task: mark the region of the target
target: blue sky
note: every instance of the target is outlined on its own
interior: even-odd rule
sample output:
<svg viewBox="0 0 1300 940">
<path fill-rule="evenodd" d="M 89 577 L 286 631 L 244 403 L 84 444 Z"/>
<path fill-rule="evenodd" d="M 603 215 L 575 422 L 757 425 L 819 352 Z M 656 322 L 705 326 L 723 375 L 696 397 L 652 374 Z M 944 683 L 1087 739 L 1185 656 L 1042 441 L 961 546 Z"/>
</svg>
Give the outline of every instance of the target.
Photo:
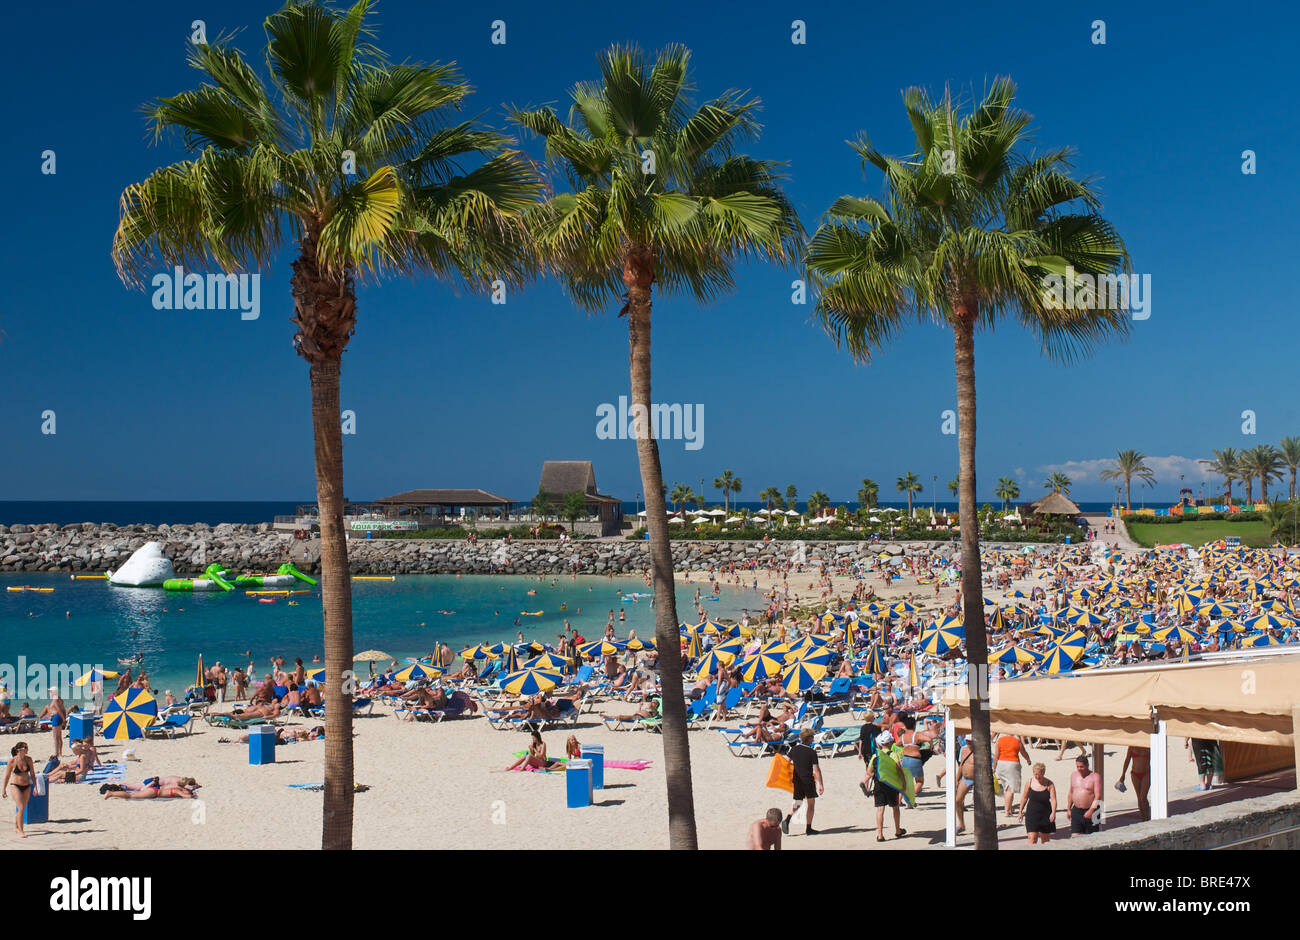
<svg viewBox="0 0 1300 940">
<path fill-rule="evenodd" d="M 1068 369 L 1040 357 L 1034 342 L 1010 326 L 977 337 L 980 498 L 1010 474 L 1035 498 L 1047 471 L 1066 468 L 1080 500 L 1107 499 L 1114 491 L 1095 471 L 1121 447 L 1154 455 L 1159 497 L 1171 497 L 1212 447 L 1246 447 L 1298 433 L 1293 305 L 1300 142 L 1293 110 L 1296 8 L 1280 3 L 1236 8 L 1104 3 L 1039 5 L 1029 17 L 1020 3 L 875 8 L 861 3 L 631 4 L 499 2 L 487 7 L 384 0 L 375 14 L 379 44 L 395 59 L 457 61 L 476 90 L 469 110 L 502 127 L 504 105 L 562 103 L 572 82 L 596 77 L 595 53 L 612 42 L 689 45 L 701 97 L 740 87 L 764 99 L 764 134 L 748 151 L 789 163 L 789 191 L 808 229 L 839 194 L 878 194 L 879 176 L 865 176 L 844 141 L 865 129 L 885 152 L 906 153 L 911 138 L 899 96 L 906 86 L 978 88 L 998 73 L 1015 78 L 1041 147 L 1073 146 L 1079 172 L 1099 178 L 1107 214 L 1127 241 L 1137 271 L 1152 275 L 1152 311 L 1128 340 Z M 259 62 L 266 3 L 228 2 L 206 8 L 147 2 L 122 5 L 21 5 L 9 12 L 11 73 L 23 76 L 22 91 L 10 97 L 1 166 L 11 183 L 4 247 L 8 296 L 0 314 L 0 499 L 298 499 L 314 494 L 306 364 L 290 348 L 289 254 L 263 272 L 261 317 L 250 322 L 229 311 L 160 311 L 117 280 L 108 254 L 122 188 L 180 155 L 172 146 L 149 146 L 139 105 L 196 84 L 183 58 L 192 18 L 204 16 L 209 37 L 243 27 L 240 47 Z M 613 314 L 590 316 L 572 309 L 553 283 L 540 282 L 498 306 L 425 279 L 363 288 L 357 333 L 344 359 L 343 405 L 356 413 L 356 435 L 344 438 L 348 497 L 371 498 L 418 486 L 478 486 L 515 498 L 531 496 L 544 458 L 592 458 L 602 490 L 630 499 L 641 488 L 632 442 L 596 439 L 596 407 L 628 393 L 626 324 Z M 685 299 L 659 299 L 654 318 L 654 400 L 704 406 L 704 447 L 661 442 L 665 478 L 693 484 L 733 468 L 749 500 L 770 483 L 852 499 L 863 476 L 879 480 L 884 498 L 905 470 L 942 485 L 956 473 L 956 437 L 941 434 L 942 411 L 955 406 L 950 333 L 916 327 L 866 367 L 853 365 L 789 298 L 793 271 L 751 265 L 732 295 L 704 309 Z M 806 21 L 807 45 L 790 43 L 792 20 Z M 507 22 L 506 45 L 489 42 L 494 18 Z M 1257 152 L 1257 174 L 1240 172 L 1244 149 Z M 57 174 L 39 172 L 45 149 L 56 151 Z M 1106 45 L 1090 42 L 1096 19 L 1106 21 Z M 55 411 L 57 434 L 41 434 L 44 411 Z M 1255 413 L 1255 436 L 1242 434 L 1244 410 Z"/>
</svg>

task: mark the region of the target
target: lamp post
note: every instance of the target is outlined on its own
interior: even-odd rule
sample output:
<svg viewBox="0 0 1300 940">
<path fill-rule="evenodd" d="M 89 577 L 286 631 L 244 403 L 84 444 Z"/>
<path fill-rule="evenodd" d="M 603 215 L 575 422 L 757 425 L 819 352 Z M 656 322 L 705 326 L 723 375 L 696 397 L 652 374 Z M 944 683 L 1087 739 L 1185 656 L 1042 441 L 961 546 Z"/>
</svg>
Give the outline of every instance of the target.
<svg viewBox="0 0 1300 940">
<path fill-rule="evenodd" d="M 932 517 L 935 516 L 935 510 L 937 503 L 937 475 L 932 475 Z"/>
</svg>

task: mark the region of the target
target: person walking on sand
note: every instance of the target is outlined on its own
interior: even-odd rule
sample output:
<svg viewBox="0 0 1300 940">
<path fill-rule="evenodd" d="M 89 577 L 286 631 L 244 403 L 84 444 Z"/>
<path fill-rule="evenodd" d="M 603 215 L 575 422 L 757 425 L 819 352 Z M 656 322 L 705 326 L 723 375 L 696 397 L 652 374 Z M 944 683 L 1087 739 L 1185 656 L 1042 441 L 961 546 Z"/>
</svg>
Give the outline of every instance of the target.
<svg viewBox="0 0 1300 940">
<path fill-rule="evenodd" d="M 882 731 L 876 738 L 876 753 L 871 759 L 868 765 L 868 777 L 874 779 L 874 788 L 873 792 L 876 815 L 877 842 L 886 842 L 883 831 L 885 808 L 892 808 L 895 838 L 901 838 L 908 830 L 901 828 L 900 800 L 902 792 L 882 780 L 877 770 L 882 755 L 891 761 L 890 750 L 894 743 L 891 731 Z"/>
<path fill-rule="evenodd" d="M 1145 821 L 1150 819 L 1149 791 L 1150 787 L 1150 747 L 1129 746 L 1120 775 L 1120 784 L 1122 784 L 1131 766 L 1132 781 L 1140 817 Z"/>
<path fill-rule="evenodd" d="M 35 767 L 28 753 L 28 745 L 21 741 L 11 748 L 11 759 L 6 767 L 3 788 L 0 792 L 0 798 L 7 798 L 12 786 L 15 805 L 15 817 L 14 828 L 20 838 L 27 838 L 24 827 L 25 811 L 34 783 Z"/>
<path fill-rule="evenodd" d="M 1025 786 L 1020 803 L 1019 818 L 1025 823 L 1029 845 L 1048 843 L 1055 828 L 1055 816 L 1057 812 L 1057 803 L 1055 787 L 1052 781 L 1045 777 L 1045 765 L 1041 762 L 1032 764 L 1032 776 Z"/>
<path fill-rule="evenodd" d="M 1101 779 L 1099 774 L 1090 770 L 1088 758 L 1081 754 L 1076 760 L 1076 771 L 1071 774 L 1069 799 L 1070 803 L 1071 834 L 1086 834 L 1096 831 L 1097 825 L 1095 815 L 1101 799 Z"/>
<path fill-rule="evenodd" d="M 995 746 L 996 759 L 995 774 L 1003 790 L 1005 798 L 1005 811 L 1008 816 L 1013 813 L 1012 804 L 1016 795 L 1021 789 L 1021 759 L 1029 766 L 1031 760 L 1020 738 L 1014 735 L 1002 734 L 997 739 Z"/>
<path fill-rule="evenodd" d="M 811 744 L 814 735 L 811 729 L 805 729 L 800 732 L 799 742 L 790 749 L 789 758 L 793 765 L 793 795 L 794 803 L 790 812 L 781 823 L 782 832 L 788 835 L 791 818 L 806 798 L 808 805 L 805 821 L 807 835 L 815 835 L 819 832 L 812 827 L 816 798 L 825 792 L 817 755 Z"/>
<path fill-rule="evenodd" d="M 748 832 L 747 845 L 748 850 L 772 850 L 777 851 L 781 850 L 782 828 L 783 818 L 779 808 L 772 808 L 767 811 L 765 817 L 752 823 Z"/>
<path fill-rule="evenodd" d="M 59 689 L 55 689 L 51 701 L 42 711 L 39 718 L 49 718 L 52 732 L 54 748 L 54 758 L 61 759 L 63 747 L 62 729 L 66 721 L 67 711 L 66 706 L 59 693 Z"/>
</svg>

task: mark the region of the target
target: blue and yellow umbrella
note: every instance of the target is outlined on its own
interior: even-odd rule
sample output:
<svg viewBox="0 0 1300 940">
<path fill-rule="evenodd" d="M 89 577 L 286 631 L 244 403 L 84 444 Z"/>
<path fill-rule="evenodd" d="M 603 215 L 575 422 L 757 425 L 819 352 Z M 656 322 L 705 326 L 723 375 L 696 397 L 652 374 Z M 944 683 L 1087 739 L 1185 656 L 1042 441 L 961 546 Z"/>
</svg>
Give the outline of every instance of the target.
<svg viewBox="0 0 1300 940">
<path fill-rule="evenodd" d="M 718 671 L 722 667 L 729 666 L 735 658 L 734 654 L 723 651 L 721 652 L 715 649 L 706 654 L 700 661 L 697 671 L 697 678 L 703 679 Z"/>
<path fill-rule="evenodd" d="M 400 682 L 415 681 L 439 677 L 444 673 L 444 669 L 425 663 L 414 663 L 396 673 L 395 679 Z"/>
<path fill-rule="evenodd" d="M 156 698 L 144 689 L 129 689 L 112 698 L 105 707 L 103 729 L 104 738 L 114 740 L 121 740 L 142 738 L 144 729 L 155 720 L 158 711 Z"/>
<path fill-rule="evenodd" d="M 1168 642 L 1172 640 L 1176 640 L 1183 644 L 1199 641 L 1199 636 L 1181 625 L 1173 625 L 1156 631 L 1151 635 L 1156 639 L 1162 642 Z"/>
<path fill-rule="evenodd" d="M 521 695 L 533 695 L 553 689 L 564 681 L 564 676 L 558 672 L 538 669 L 524 669 L 506 676 L 500 681 L 500 688 L 509 693 Z"/>
<path fill-rule="evenodd" d="M 880 675 L 885 674 L 888 670 L 887 663 L 878 643 L 872 643 L 867 652 L 863 668 L 868 674 L 875 675 Z"/>
<path fill-rule="evenodd" d="M 934 655 L 940 655 L 960 646 L 961 636 L 957 633 L 936 624 L 921 633 L 918 642 L 920 649 L 924 652 Z"/>
<path fill-rule="evenodd" d="M 324 667 L 306 670 L 305 674 L 306 680 L 319 684 L 323 683 L 325 675 L 325 671 Z"/>
<path fill-rule="evenodd" d="M 624 644 L 616 641 L 612 643 L 604 640 L 599 640 L 579 646 L 579 652 L 586 656 L 605 656 L 616 655 L 624 648 Z"/>
<path fill-rule="evenodd" d="M 547 652 L 525 661 L 521 666 L 521 670 L 539 670 L 557 672 L 562 672 L 568 665 L 565 660 L 551 653 Z"/>
<path fill-rule="evenodd" d="M 798 661 L 787 667 L 784 673 L 782 685 L 784 690 L 791 695 L 806 691 L 816 685 L 819 680 L 826 674 L 826 667 Z"/>
<path fill-rule="evenodd" d="M 73 682 L 75 686 L 84 686 L 89 683 L 96 682 L 102 683 L 105 679 L 118 678 L 120 673 L 111 671 L 105 671 L 98 668 L 93 668 Z"/>
<path fill-rule="evenodd" d="M 813 664 L 829 668 L 833 653 L 825 647 L 811 646 L 785 654 L 784 661 L 787 665 L 797 662 Z"/>
<path fill-rule="evenodd" d="M 778 656 L 782 656 L 790 650 L 790 644 L 786 642 L 771 640 L 761 646 L 757 653 Z"/>
<path fill-rule="evenodd" d="M 753 682 L 781 675 L 783 671 L 783 663 L 777 657 L 760 653 L 742 660 L 739 665 L 741 672 L 741 680 L 748 682 Z"/>
<path fill-rule="evenodd" d="M 625 642 L 626 648 L 635 651 L 639 651 L 643 649 L 656 650 L 656 641 L 652 638 L 633 638 Z"/>
<path fill-rule="evenodd" d="M 1267 633 L 1260 633 L 1255 635 L 1243 638 L 1241 641 L 1241 646 L 1246 647 L 1259 647 L 1275 645 L 1279 645 L 1280 641 L 1275 637 Z"/>
<path fill-rule="evenodd" d="M 1295 625 L 1295 621 L 1288 617 L 1281 616 L 1272 612 L 1265 612 L 1255 616 L 1246 618 L 1242 622 L 1247 626 L 1254 629 L 1282 628 Z"/>
<path fill-rule="evenodd" d="M 1068 648 L 1055 643 L 1047 651 L 1038 670 L 1052 675 L 1071 670 L 1080 656 Z"/>
<path fill-rule="evenodd" d="M 1226 618 L 1234 615 L 1238 612 L 1236 604 L 1214 601 L 1202 605 L 1195 610 L 1195 614 L 1216 618 Z"/>
<path fill-rule="evenodd" d="M 488 658 L 489 654 L 486 647 L 481 644 L 477 644 L 473 646 L 461 651 L 460 656 L 466 660 L 484 660 Z"/>
<path fill-rule="evenodd" d="M 1031 663 L 1040 661 L 1043 656 L 1029 649 L 1014 644 L 989 654 L 988 663 L 1000 662 L 1009 664 L 1016 663 Z"/>
</svg>

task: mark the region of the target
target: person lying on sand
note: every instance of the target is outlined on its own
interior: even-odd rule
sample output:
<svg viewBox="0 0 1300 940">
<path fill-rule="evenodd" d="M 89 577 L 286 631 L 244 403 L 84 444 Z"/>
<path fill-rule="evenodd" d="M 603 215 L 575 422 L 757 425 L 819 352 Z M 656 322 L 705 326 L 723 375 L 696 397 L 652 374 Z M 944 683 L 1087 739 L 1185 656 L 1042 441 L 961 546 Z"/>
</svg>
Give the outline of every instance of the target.
<svg viewBox="0 0 1300 940">
<path fill-rule="evenodd" d="M 297 743 L 303 741 L 311 741 L 325 738 L 325 730 L 323 726 L 316 726 L 311 729 L 299 729 L 295 730 L 283 728 L 276 728 L 275 739 L 277 745 L 285 745 Z M 246 744 L 249 740 L 249 735 L 245 734 L 236 739 L 226 738 L 219 738 L 217 743 L 235 743 Z"/>
<path fill-rule="evenodd" d="M 178 779 L 183 782 L 175 784 L 166 784 L 156 778 L 139 786 L 120 790 L 106 790 L 103 794 L 105 800 L 112 798 L 135 799 L 175 798 L 186 799 L 194 799 L 198 784 L 191 778 L 163 778 L 167 779 Z"/>
<path fill-rule="evenodd" d="M 229 718 L 239 720 L 246 720 L 256 718 L 274 719 L 279 716 L 282 707 L 278 702 L 272 705 L 262 705 L 250 706 L 242 710 L 233 712 L 229 714 L 220 714 L 213 716 L 219 718 Z"/>
</svg>

